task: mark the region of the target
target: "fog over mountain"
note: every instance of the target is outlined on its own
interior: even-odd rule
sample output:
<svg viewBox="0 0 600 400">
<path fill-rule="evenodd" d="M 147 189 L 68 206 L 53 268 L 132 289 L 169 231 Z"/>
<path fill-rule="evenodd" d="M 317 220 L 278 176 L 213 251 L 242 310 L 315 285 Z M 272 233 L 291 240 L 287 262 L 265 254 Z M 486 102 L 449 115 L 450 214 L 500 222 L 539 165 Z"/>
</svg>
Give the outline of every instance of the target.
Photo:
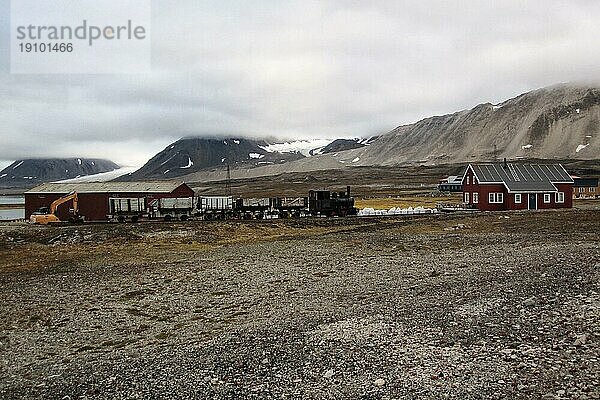
<svg viewBox="0 0 600 400">
<path fill-rule="evenodd" d="M 397 1 L 302 1 L 294 0 L 245 2 L 231 1 L 177 1 L 156 0 L 152 2 L 152 72 L 148 74 L 112 75 L 10 75 L 8 41 L 0 39 L 0 161 L 5 164 L 23 158 L 108 158 L 122 165 L 141 165 L 172 142 L 187 136 L 210 136 L 256 138 L 271 136 L 285 139 L 359 137 L 378 135 L 433 115 L 443 115 L 488 102 L 496 104 L 524 92 L 562 82 L 599 82 L 600 60 L 600 38 L 600 2 L 580 0 L 561 2 L 508 0 L 500 2 Z M 9 21 L 9 1 L 1 0 L 0 20 Z M 0 37 L 7 38 L 10 24 L 0 24 Z"/>
</svg>

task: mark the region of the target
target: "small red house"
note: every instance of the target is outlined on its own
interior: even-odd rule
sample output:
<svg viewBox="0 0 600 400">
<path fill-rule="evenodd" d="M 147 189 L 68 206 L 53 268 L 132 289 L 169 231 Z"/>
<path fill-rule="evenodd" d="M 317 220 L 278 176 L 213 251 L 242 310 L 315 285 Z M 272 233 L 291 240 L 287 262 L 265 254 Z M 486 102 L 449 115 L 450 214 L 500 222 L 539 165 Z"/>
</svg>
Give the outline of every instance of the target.
<svg viewBox="0 0 600 400">
<path fill-rule="evenodd" d="M 77 192 L 79 200 L 79 214 L 89 221 L 97 221 L 108 220 L 112 212 L 111 207 L 115 199 L 139 199 L 146 207 L 152 200 L 169 197 L 194 197 L 194 191 L 186 183 L 173 181 L 156 181 L 154 182 L 102 182 L 80 183 L 46 183 L 25 192 L 25 218 L 29 219 L 32 213 L 41 208 L 49 207 L 54 200 L 73 192 Z M 57 210 L 57 216 L 62 220 L 68 220 L 72 201 L 61 206 Z"/>
<path fill-rule="evenodd" d="M 572 207 L 573 180 L 561 164 L 537 164 L 509 163 L 505 161 L 501 163 L 469 164 L 462 178 L 463 190 L 463 202 L 482 211 L 520 210 L 530 210 Z"/>
</svg>

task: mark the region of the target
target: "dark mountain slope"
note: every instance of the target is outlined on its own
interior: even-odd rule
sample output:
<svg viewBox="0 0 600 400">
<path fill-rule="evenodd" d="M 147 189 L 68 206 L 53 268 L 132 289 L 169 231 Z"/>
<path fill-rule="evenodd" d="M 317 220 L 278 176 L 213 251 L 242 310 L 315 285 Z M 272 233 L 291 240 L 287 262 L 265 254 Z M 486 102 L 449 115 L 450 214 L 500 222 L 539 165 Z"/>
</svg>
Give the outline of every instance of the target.
<svg viewBox="0 0 600 400">
<path fill-rule="evenodd" d="M 169 179 L 208 169 L 228 166 L 244 166 L 251 167 L 281 163 L 304 158 L 302 154 L 270 152 L 262 148 L 267 146 L 267 142 L 248 139 L 218 138 L 183 138 L 170 145 L 152 158 L 141 168 L 131 174 L 118 178 L 120 180 Z"/>
<path fill-rule="evenodd" d="M 112 161 L 100 159 L 71 158 L 69 159 L 32 159 L 18 160 L 0 172 L 0 188 L 27 188 L 35 186 L 41 183 L 68 179 L 112 171 L 120 167 Z"/>
<path fill-rule="evenodd" d="M 320 150 L 319 154 L 326 154 L 365 147 L 365 144 L 363 144 L 357 139 L 336 139 L 331 143 L 326 146 Z"/>
</svg>

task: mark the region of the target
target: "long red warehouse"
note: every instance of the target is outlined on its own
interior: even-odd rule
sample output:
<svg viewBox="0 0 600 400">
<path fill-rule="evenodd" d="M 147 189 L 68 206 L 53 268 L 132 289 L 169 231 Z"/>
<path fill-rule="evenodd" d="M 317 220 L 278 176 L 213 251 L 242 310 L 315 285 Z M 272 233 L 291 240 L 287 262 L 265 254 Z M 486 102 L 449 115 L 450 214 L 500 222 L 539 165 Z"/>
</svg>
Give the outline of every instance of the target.
<svg viewBox="0 0 600 400">
<path fill-rule="evenodd" d="M 103 182 L 81 183 L 46 183 L 25 192 L 25 218 L 29 219 L 30 215 L 44 207 L 49 208 L 52 202 L 70 193 L 77 192 L 79 201 L 79 215 L 83 216 L 87 221 L 106 221 L 111 213 L 110 199 L 128 198 L 144 199 L 147 206 L 151 201 L 159 198 L 188 197 L 194 196 L 194 191 L 186 184 L 182 182 L 166 181 L 157 181 L 155 182 Z M 61 205 L 56 212 L 60 220 L 68 220 L 72 206 L 72 202 Z"/>
</svg>

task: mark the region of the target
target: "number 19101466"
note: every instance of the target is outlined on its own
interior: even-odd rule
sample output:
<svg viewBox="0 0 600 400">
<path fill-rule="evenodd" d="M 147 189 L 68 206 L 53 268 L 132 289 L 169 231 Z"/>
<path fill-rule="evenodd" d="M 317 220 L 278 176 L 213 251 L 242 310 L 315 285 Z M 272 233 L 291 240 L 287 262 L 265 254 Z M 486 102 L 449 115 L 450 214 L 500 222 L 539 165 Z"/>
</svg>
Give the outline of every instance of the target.
<svg viewBox="0 0 600 400">
<path fill-rule="evenodd" d="M 73 50 L 73 43 L 43 43 L 19 43 L 20 52 L 24 53 L 28 53 L 32 52 L 37 53 L 52 53 L 50 52 L 59 53 L 71 53 Z"/>
</svg>

